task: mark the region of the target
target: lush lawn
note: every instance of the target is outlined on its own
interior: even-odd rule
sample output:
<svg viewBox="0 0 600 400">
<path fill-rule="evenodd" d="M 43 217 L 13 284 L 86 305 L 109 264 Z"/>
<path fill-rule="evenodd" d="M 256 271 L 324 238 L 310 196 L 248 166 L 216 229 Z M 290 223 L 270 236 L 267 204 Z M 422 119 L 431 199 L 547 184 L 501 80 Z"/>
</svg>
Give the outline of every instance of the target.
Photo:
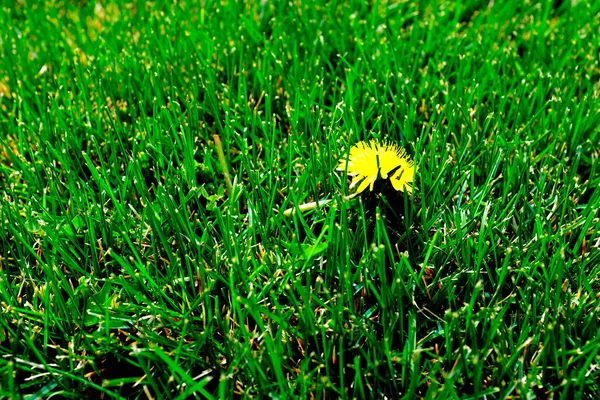
<svg viewBox="0 0 600 400">
<path fill-rule="evenodd" d="M 6 1 L 0 3 L 0 395 L 37 397 L 218 398 L 271 396 L 275 398 L 534 398 L 596 398 L 600 392 L 600 34 L 600 1 L 407 1 L 372 3 L 361 1 L 253 1 L 157 2 Z M 412 196 L 394 191 L 384 179 L 352 200 L 346 173 L 335 168 L 354 143 L 374 138 L 404 147 L 418 167 Z M 303 205 L 321 199 L 330 201 L 311 208 Z"/>
</svg>

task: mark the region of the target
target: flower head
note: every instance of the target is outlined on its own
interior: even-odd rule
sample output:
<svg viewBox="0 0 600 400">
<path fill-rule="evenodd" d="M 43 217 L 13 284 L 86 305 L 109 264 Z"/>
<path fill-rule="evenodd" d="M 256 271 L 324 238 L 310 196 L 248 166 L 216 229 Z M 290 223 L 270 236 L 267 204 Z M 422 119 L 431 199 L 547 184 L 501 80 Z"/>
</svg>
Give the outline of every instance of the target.
<svg viewBox="0 0 600 400">
<path fill-rule="evenodd" d="M 412 185 L 415 169 L 414 163 L 403 149 L 399 148 L 396 144 L 385 143 L 381 144 L 373 140 L 368 143 L 361 141 L 351 147 L 348 160 L 341 160 L 338 165 L 337 169 L 341 171 L 347 171 L 348 175 L 353 177 L 350 188 L 355 187 L 358 183 L 357 193 L 362 193 L 369 185 L 369 190 L 373 190 L 374 184 L 378 177 L 385 179 L 389 178 L 395 190 L 412 193 Z"/>
</svg>

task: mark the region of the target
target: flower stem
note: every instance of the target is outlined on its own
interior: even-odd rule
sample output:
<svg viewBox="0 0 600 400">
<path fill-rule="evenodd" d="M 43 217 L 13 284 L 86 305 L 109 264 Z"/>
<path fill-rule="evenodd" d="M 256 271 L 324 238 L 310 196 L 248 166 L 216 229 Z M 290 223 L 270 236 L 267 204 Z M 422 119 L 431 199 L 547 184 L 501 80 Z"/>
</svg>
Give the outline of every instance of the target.
<svg viewBox="0 0 600 400">
<path fill-rule="evenodd" d="M 286 209 L 283 213 L 284 216 L 288 217 L 293 214 L 298 210 L 302 213 L 303 212 L 316 209 L 319 205 L 323 206 L 329 204 L 334 199 L 329 199 L 325 200 L 319 200 L 315 202 L 304 203 L 297 206 L 298 207 L 293 207 Z M 344 201 L 348 201 L 354 198 L 357 194 L 357 193 L 342 197 Z"/>
</svg>

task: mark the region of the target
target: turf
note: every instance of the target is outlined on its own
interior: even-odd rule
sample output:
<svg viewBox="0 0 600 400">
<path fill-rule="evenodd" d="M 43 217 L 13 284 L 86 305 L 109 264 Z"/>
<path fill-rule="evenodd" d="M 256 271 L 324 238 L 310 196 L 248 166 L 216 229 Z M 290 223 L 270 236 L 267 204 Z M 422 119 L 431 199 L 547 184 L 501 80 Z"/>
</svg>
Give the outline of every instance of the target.
<svg viewBox="0 0 600 400">
<path fill-rule="evenodd" d="M 600 129 L 600 3 L 583 1 L 329 1 L 77 2 L 0 1 L 0 397 L 27 398 L 345 398 L 595 398 L 600 392 Z M 335 167 L 354 142 L 372 139 L 397 143 L 413 157 L 418 168 L 412 196 L 395 192 L 380 181 L 375 190 L 349 200 L 348 178 Z"/>
</svg>

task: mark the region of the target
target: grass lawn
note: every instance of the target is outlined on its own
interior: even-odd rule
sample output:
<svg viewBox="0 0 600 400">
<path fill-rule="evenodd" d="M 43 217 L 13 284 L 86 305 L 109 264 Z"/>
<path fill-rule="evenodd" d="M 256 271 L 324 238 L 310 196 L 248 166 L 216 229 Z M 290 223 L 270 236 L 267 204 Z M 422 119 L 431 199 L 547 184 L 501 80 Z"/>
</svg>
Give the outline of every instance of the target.
<svg viewBox="0 0 600 400">
<path fill-rule="evenodd" d="M 600 393 L 600 1 L 467 0 L 415 1 L 74 1 L 0 0 L 0 398 L 261 398 L 596 399 Z M 417 165 L 412 194 L 395 190 L 383 176 L 357 196 L 345 171 L 336 170 L 353 145 L 364 140 L 397 144 Z"/>
</svg>

